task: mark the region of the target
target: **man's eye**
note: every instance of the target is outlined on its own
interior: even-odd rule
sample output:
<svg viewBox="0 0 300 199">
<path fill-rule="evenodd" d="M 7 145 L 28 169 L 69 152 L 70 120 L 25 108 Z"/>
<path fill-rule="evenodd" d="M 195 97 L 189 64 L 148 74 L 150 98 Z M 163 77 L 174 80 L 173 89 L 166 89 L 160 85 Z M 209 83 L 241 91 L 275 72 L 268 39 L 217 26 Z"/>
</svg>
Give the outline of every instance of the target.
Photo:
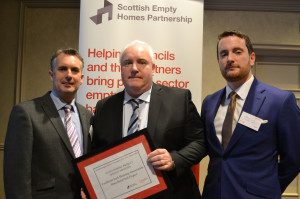
<svg viewBox="0 0 300 199">
<path fill-rule="evenodd" d="M 128 66 L 132 64 L 132 62 L 130 61 L 123 61 L 122 66 Z"/>
<path fill-rule="evenodd" d="M 64 67 L 60 67 L 56 70 L 61 71 L 65 71 L 68 70 Z"/>
<path fill-rule="evenodd" d="M 145 60 L 140 60 L 139 59 L 138 64 L 144 65 L 147 65 L 149 63 Z"/>
<path fill-rule="evenodd" d="M 72 68 L 72 72 L 77 73 L 80 71 L 78 68 L 74 68 L 73 70 Z"/>
<path fill-rule="evenodd" d="M 227 53 L 220 53 L 220 57 L 224 57 L 227 56 Z"/>
</svg>

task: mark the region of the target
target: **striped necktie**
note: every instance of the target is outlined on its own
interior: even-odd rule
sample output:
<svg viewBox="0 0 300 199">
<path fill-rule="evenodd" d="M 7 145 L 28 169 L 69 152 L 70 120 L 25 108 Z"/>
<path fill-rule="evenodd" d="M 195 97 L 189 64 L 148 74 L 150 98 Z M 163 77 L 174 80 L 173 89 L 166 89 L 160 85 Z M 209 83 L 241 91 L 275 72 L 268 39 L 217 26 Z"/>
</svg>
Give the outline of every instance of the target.
<svg viewBox="0 0 300 199">
<path fill-rule="evenodd" d="M 222 132 L 222 145 L 225 150 L 229 142 L 233 131 L 232 127 L 234 115 L 236 104 L 237 93 L 233 91 L 229 94 L 230 99 L 230 103 L 229 103 L 226 115 L 223 123 Z"/>
<path fill-rule="evenodd" d="M 72 120 L 71 115 L 71 113 L 72 105 L 68 105 L 68 104 L 64 107 L 65 115 L 65 123 L 68 136 L 72 147 L 76 158 L 80 156 L 81 156 L 81 150 L 78 136 L 76 130 L 75 125 Z"/>
<path fill-rule="evenodd" d="M 129 135 L 136 132 L 137 130 L 138 132 L 139 126 L 139 105 L 142 101 L 140 100 L 132 99 L 129 101 L 132 107 L 133 112 L 132 113 L 129 123 L 127 133 L 127 135 Z"/>
</svg>

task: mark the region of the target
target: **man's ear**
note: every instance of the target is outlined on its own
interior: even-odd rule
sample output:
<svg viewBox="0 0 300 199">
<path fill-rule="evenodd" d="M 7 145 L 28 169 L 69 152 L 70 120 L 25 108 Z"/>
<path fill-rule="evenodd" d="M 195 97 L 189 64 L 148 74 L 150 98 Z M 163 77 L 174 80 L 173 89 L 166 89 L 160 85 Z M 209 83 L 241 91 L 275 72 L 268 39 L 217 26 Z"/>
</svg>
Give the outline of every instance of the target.
<svg viewBox="0 0 300 199">
<path fill-rule="evenodd" d="M 253 66 L 255 65 L 256 55 L 253 51 L 250 55 L 250 65 Z"/>
<path fill-rule="evenodd" d="M 81 75 L 80 86 L 83 82 L 84 74 Z"/>
<path fill-rule="evenodd" d="M 154 75 L 156 66 L 153 62 L 152 65 L 152 75 Z"/>
</svg>

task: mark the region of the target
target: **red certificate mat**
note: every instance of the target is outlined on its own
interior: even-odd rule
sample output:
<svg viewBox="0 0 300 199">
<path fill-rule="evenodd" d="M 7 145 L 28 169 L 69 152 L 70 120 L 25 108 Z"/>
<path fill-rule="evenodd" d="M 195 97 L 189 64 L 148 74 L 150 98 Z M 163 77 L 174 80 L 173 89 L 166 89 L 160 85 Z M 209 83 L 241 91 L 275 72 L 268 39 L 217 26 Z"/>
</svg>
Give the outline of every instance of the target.
<svg viewBox="0 0 300 199">
<path fill-rule="evenodd" d="M 117 199 L 126 198 L 144 198 L 159 192 L 163 190 L 167 189 L 167 185 L 161 172 L 153 169 L 152 165 L 147 162 L 147 156 L 153 149 L 153 145 L 146 130 L 142 130 L 140 131 L 128 136 L 106 148 L 94 153 L 85 155 L 75 160 L 77 168 L 83 181 L 88 196 L 93 199 L 106 199 L 113 198 Z"/>
</svg>

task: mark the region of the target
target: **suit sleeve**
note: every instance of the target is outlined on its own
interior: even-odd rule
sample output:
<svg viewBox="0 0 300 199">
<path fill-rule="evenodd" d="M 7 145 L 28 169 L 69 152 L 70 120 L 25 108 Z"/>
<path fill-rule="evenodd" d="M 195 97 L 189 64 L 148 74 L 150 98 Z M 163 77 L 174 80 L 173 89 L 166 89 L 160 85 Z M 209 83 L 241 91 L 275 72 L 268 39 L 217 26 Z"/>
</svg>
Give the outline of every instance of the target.
<svg viewBox="0 0 300 199">
<path fill-rule="evenodd" d="M 279 179 L 281 187 L 281 191 L 283 192 L 293 179 L 298 175 L 300 168 L 300 111 L 295 99 L 294 95 L 290 93 L 284 102 L 279 114 L 278 121 L 278 143 L 280 160 L 279 163 Z"/>
<path fill-rule="evenodd" d="M 186 170 L 191 168 L 190 167 L 193 165 L 200 162 L 201 159 L 206 156 L 206 148 L 204 131 L 203 124 L 201 120 L 200 116 L 194 104 L 191 99 L 191 94 L 189 90 L 186 94 L 186 117 L 184 131 L 184 138 L 183 142 L 184 147 L 178 151 L 171 153 L 174 162 L 176 166 L 176 175 L 180 175 L 184 174 Z"/>
<path fill-rule="evenodd" d="M 31 193 L 31 162 L 32 156 L 33 136 L 33 132 L 30 117 L 26 112 L 21 106 L 17 105 L 13 109 L 11 113 L 9 121 L 5 140 L 4 153 L 4 182 L 6 197 L 11 199 L 26 198 L 32 198 Z"/>
</svg>

